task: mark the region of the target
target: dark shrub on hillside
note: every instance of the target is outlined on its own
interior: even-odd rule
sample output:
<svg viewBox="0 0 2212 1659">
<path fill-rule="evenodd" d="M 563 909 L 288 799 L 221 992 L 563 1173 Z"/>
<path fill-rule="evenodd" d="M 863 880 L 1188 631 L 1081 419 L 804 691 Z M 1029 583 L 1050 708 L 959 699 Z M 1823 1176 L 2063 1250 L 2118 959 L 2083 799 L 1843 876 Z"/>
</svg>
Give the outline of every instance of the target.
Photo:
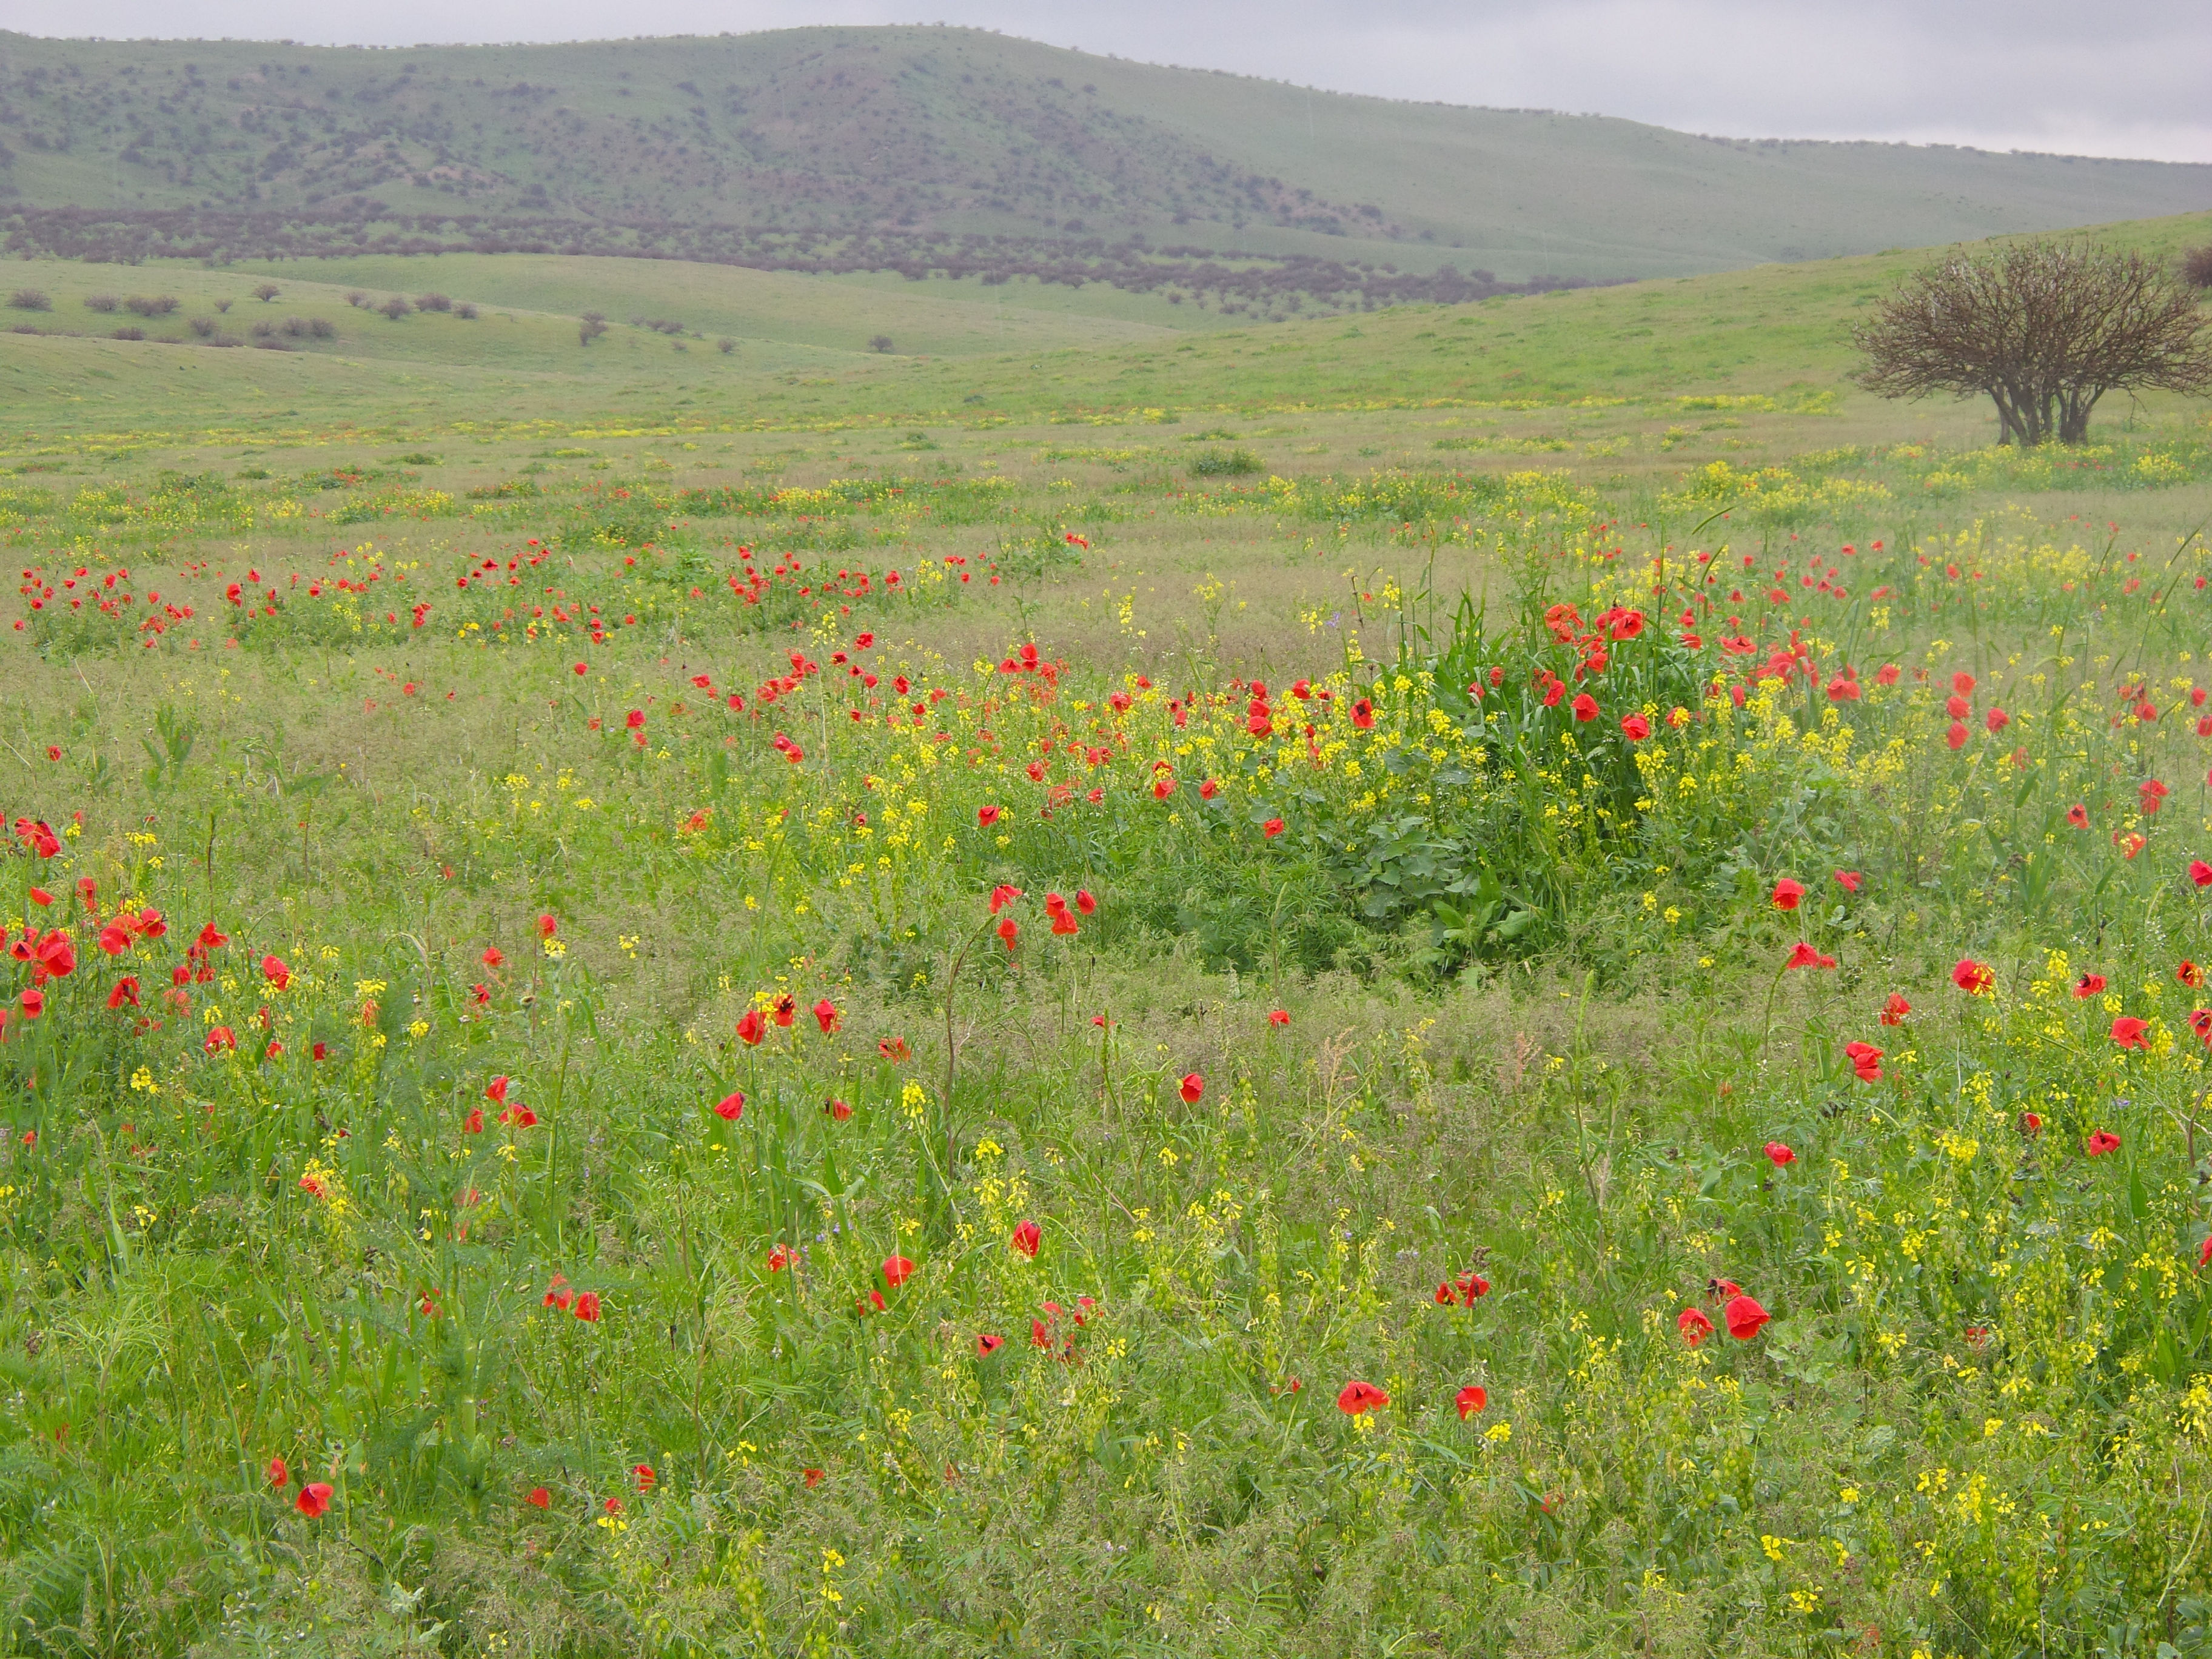
<svg viewBox="0 0 2212 1659">
<path fill-rule="evenodd" d="M 110 337 L 118 340 L 130 341 L 143 341 L 146 337 L 143 329 L 135 325 L 128 325 L 114 330 Z"/>
<path fill-rule="evenodd" d="M 48 295 L 41 290 L 27 288 L 15 290 L 9 300 L 10 307 L 24 311 L 44 312 L 51 310 L 51 301 Z"/>
<path fill-rule="evenodd" d="M 104 295 L 88 295 L 83 301 L 85 308 L 98 313 L 106 314 L 112 313 L 119 308 L 121 302 L 117 296 Z"/>
<path fill-rule="evenodd" d="M 125 302 L 125 308 L 136 315 L 150 319 L 166 317 L 179 309 L 180 301 L 173 296 L 131 296 Z"/>
<path fill-rule="evenodd" d="M 2188 250 L 2184 255 L 2181 266 L 2184 281 L 2191 287 L 2201 289 L 2212 288 L 2212 244 Z"/>
<path fill-rule="evenodd" d="M 432 292 L 419 295 L 415 303 L 417 309 L 428 313 L 450 313 L 453 308 L 453 303 L 449 297 L 442 294 Z"/>
<path fill-rule="evenodd" d="M 398 296 L 392 296 L 375 308 L 378 312 L 390 320 L 396 321 L 409 314 L 412 308 L 405 300 Z"/>
</svg>

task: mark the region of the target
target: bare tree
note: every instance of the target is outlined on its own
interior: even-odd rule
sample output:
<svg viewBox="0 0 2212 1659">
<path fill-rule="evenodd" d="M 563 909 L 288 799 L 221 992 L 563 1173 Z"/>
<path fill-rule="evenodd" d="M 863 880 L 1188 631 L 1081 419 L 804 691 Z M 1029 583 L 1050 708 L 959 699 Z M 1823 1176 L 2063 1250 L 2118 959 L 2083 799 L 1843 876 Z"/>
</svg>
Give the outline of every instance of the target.
<svg viewBox="0 0 2212 1659">
<path fill-rule="evenodd" d="M 1868 362 L 1856 378 L 1883 397 L 1990 396 L 1997 407 L 2001 443 L 2082 442 L 2094 407 L 2106 392 L 2118 389 L 2212 390 L 2212 323 L 2165 266 L 2139 253 L 2088 244 L 2036 240 L 1975 256 L 1959 252 L 1907 278 L 1853 334 Z"/>
<path fill-rule="evenodd" d="M 594 311 L 583 313 L 580 321 L 579 332 L 580 344 L 587 347 L 597 338 L 608 331 L 604 314 Z"/>
<path fill-rule="evenodd" d="M 252 290 L 253 296 L 265 303 L 272 301 L 281 294 L 281 289 L 273 283 L 263 282 Z"/>
</svg>

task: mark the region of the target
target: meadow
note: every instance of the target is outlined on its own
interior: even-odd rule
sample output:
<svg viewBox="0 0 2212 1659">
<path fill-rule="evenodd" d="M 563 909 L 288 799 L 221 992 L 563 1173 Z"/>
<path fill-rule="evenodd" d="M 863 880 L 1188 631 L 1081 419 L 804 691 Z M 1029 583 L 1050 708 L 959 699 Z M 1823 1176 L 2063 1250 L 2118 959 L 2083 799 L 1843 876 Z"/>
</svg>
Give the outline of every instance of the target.
<svg viewBox="0 0 2212 1659">
<path fill-rule="evenodd" d="M 51 303 L 0 340 L 0 526 L 9 549 L 4 1147 L 0 1152 L 0 1650 L 28 1654 L 2195 1655 L 2212 1650 L 2212 1209 L 2205 1123 L 2212 953 L 2212 436 L 2201 404 L 2109 408 L 2083 450 L 1998 451 L 1981 408 L 1877 404 L 1846 380 L 1855 303 L 1911 262 L 1901 255 L 1258 328 L 1050 294 L 511 256 L 258 270 L 20 264 Z M 173 344 L 80 325 L 87 295 L 174 294 Z M 192 343 L 200 316 L 304 327 L 267 352 Z M 2147 246 L 2203 240 L 2203 216 L 2125 229 Z M 345 295 L 471 302 L 388 320 Z"/>
</svg>

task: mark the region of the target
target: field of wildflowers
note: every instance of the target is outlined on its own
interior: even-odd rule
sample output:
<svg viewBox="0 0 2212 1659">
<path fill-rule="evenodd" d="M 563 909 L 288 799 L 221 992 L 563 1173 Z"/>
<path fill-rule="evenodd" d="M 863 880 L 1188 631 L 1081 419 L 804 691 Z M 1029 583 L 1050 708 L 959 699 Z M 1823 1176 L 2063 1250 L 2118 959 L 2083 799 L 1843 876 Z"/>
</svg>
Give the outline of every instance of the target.
<svg viewBox="0 0 2212 1659">
<path fill-rule="evenodd" d="M 0 634 L 21 690 L 8 730 L 0 1177 L 0 1651 L 46 1654 L 1535 1654 L 2194 1655 L 2212 1650 L 2211 1119 L 2212 562 L 2201 537 L 2047 511 L 2073 482 L 2003 457 L 1889 446 L 1752 469 L 1716 460 L 1631 503 L 1555 471 L 1344 471 L 1215 483 L 1149 468 L 1097 501 L 948 468 L 802 483 L 434 484 L 416 464 L 0 489 L 19 584 Z M 1172 646 L 1069 647 L 1071 595 L 1138 526 L 1176 546 L 1248 523 L 1334 586 L 1286 611 L 1263 655 L 1224 649 L 1210 578 Z M 2123 492 L 2201 490 L 2202 447 L 2178 441 L 2074 457 Z"/>
</svg>

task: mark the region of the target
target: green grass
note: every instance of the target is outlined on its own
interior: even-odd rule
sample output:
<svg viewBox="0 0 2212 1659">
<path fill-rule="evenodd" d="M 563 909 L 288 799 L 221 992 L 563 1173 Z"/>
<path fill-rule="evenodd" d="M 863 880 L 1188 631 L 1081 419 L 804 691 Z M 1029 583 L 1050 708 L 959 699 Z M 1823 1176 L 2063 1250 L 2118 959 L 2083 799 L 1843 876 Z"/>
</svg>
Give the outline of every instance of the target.
<svg viewBox="0 0 2212 1659">
<path fill-rule="evenodd" d="M 293 353 L 0 334 L 0 525 L 19 590 L 0 611 L 8 941 L 66 927 L 70 971 L 6 968 L 0 1201 L 0 1654 L 2202 1654 L 2212 1650 L 2212 1395 L 2202 993 L 2212 827 L 2205 668 L 2212 461 L 2200 404 L 2112 410 L 2083 451 L 1996 452 L 1979 408 L 1880 404 L 1848 387 L 1844 328 L 1903 256 L 1255 330 L 1054 316 L 1016 293 L 506 257 L 278 271 L 266 307 L 241 270 L 24 265 L 72 326 L 88 292 L 177 294 L 185 318 L 325 317 L 341 337 Z M 348 308 L 347 286 L 475 301 L 476 320 Z M 1725 1327 L 1726 1279 L 1774 1316 L 1755 1335 L 1684 1340 L 1686 1310 Z M 944 341 L 924 362 L 836 345 L 860 325 Z M 689 353 L 621 320 L 631 310 L 696 322 Z M 2203 218 L 2118 230 L 2161 250 L 2204 238 Z M 596 294 L 616 327 L 587 352 L 573 319 Z M 979 338 L 1002 304 L 1036 356 Z M 1354 1381 L 1390 1397 L 1358 1418 L 1336 1404 Z"/>
<path fill-rule="evenodd" d="M 220 409 L 249 419 L 405 421 L 429 428 L 456 397 L 475 421 L 494 408 L 532 420 L 558 406 L 580 424 L 634 420 L 640 406 L 711 427 L 1157 418 L 1182 412 L 1347 411 L 1391 407 L 1549 408 L 1570 418 L 1614 399 L 1646 406 L 1710 394 L 1770 398 L 1784 409 L 1871 410 L 1875 402 L 1850 386 L 1851 322 L 1920 256 L 1896 253 L 1449 307 L 1408 307 L 1367 315 L 1239 328 L 1156 301 L 1146 317 L 1125 296 L 1098 291 L 826 279 L 659 262 L 495 255 L 298 264 L 213 272 L 176 264 L 112 268 L 41 261 L 21 267 L 17 281 L 52 291 L 55 312 L 7 313 L 26 326 L 103 332 L 135 319 L 85 313 L 83 295 L 156 290 L 186 300 L 183 312 L 148 333 L 191 341 L 185 319 L 229 298 L 228 331 L 299 313 L 331 320 L 340 337 L 295 353 L 224 352 L 143 343 L 88 344 L 0 334 L 0 374 L 12 382 L 9 420 L 17 432 L 83 430 L 107 417 L 126 430 Z M 347 292 L 411 297 L 433 289 L 483 308 L 477 322 L 421 313 L 394 323 L 343 304 Z M 2212 217 L 2197 214 L 2100 233 L 2167 257 L 2212 234 Z M 576 344 L 574 317 L 592 309 L 609 316 L 613 331 L 590 349 Z M 631 315 L 683 321 L 696 336 L 677 340 L 627 325 Z M 264 276 L 287 290 L 268 307 L 246 296 Z M 878 333 L 895 343 L 890 356 L 866 349 Z"/>
</svg>

